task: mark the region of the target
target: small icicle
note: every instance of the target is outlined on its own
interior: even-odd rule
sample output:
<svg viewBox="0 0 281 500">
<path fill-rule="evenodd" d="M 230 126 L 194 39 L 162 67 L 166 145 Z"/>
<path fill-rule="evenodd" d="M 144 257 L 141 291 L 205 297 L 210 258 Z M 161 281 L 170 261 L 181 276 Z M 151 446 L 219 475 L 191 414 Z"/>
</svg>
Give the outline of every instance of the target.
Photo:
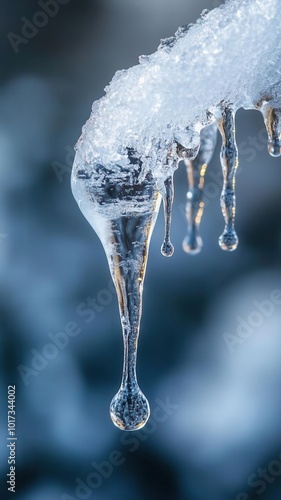
<svg viewBox="0 0 281 500">
<path fill-rule="evenodd" d="M 204 208 L 203 196 L 204 178 L 207 166 L 211 159 L 216 145 L 217 131 L 217 127 L 215 123 L 201 130 L 201 141 L 200 148 L 196 157 L 192 161 L 186 157 L 185 162 L 187 170 L 188 183 L 189 189 L 187 193 L 186 216 L 188 226 L 187 235 L 183 242 L 183 248 L 186 253 L 195 254 L 199 253 L 202 247 L 202 240 L 199 234 L 199 228 Z"/>
<path fill-rule="evenodd" d="M 235 113 L 230 105 L 223 108 L 221 117 L 218 121 L 218 125 L 222 138 L 221 156 L 220 154 L 223 177 L 223 187 L 221 195 L 221 205 L 222 211 L 225 221 L 225 227 L 223 232 L 219 239 L 219 245 L 224 250 L 232 251 L 236 249 L 238 244 L 238 238 L 234 226 L 236 208 L 235 191 L 235 176 L 238 165 L 238 152 L 235 137 Z"/>
<path fill-rule="evenodd" d="M 279 157 L 281 154 L 281 108 L 277 108 L 271 107 L 268 103 L 264 102 L 261 107 L 260 110 L 263 115 L 264 120 L 268 135 L 268 151 L 271 156 L 275 157 Z"/>
<path fill-rule="evenodd" d="M 188 226 L 187 235 L 182 242 L 183 249 L 186 253 L 195 254 L 200 253 L 202 246 L 202 240 L 199 234 L 199 227 L 202 215 L 203 215 L 204 203 L 202 200 L 202 196 L 204 183 L 204 177 L 207 166 L 206 162 L 202 165 L 194 160 L 194 161 L 187 160 L 186 163 L 187 173 L 189 189 L 187 193 L 186 212 L 186 217 Z"/>
<path fill-rule="evenodd" d="M 161 252 L 165 257 L 169 257 L 173 255 L 174 251 L 174 247 L 170 240 L 171 223 L 172 215 L 172 208 L 174 196 L 173 176 L 171 174 L 164 182 L 165 190 L 165 194 L 163 197 L 164 212 L 165 224 L 165 230 L 164 241 L 161 247 Z"/>
</svg>

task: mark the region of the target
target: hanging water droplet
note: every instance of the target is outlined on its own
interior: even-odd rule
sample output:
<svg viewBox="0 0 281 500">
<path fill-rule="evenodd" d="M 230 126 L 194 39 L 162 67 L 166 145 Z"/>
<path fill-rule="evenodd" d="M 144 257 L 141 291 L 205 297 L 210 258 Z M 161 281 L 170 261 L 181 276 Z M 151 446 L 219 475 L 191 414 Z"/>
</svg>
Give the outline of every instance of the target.
<svg viewBox="0 0 281 500">
<path fill-rule="evenodd" d="M 263 114 L 264 120 L 268 135 L 268 151 L 271 156 L 275 157 L 279 157 L 281 154 L 281 108 L 277 108 L 271 107 L 268 103 L 264 102 L 260 108 L 261 113 Z"/>
<path fill-rule="evenodd" d="M 164 256 L 169 257 L 173 255 L 174 251 L 174 247 L 170 240 L 171 223 L 172 217 L 172 208 L 174 196 L 173 176 L 169 176 L 164 182 L 165 191 L 165 195 L 163 197 L 164 212 L 165 224 L 165 230 L 164 241 L 161 248 L 161 252 Z"/>
<path fill-rule="evenodd" d="M 202 240 L 199 234 L 200 223 L 203 213 L 204 207 L 203 196 L 204 178 L 207 166 L 211 159 L 215 148 L 217 135 L 217 128 L 216 124 L 213 124 L 202 130 L 200 148 L 197 155 L 194 160 L 185 159 L 185 164 L 186 164 L 189 189 L 187 193 L 186 213 L 187 225 L 187 235 L 183 241 L 183 248 L 186 253 L 196 254 L 199 253 L 202 247 Z"/>
<path fill-rule="evenodd" d="M 218 121 L 218 125 L 222 138 L 221 154 L 220 154 L 223 177 L 223 187 L 221 195 L 221 205 L 222 211 L 225 221 L 225 227 L 223 232 L 219 239 L 219 245 L 224 250 L 232 251 L 236 249 L 238 244 L 238 238 L 234 226 L 236 208 L 235 191 L 235 176 L 238 165 L 238 152 L 235 137 L 235 113 L 230 105 L 222 108 L 222 113 L 221 117 Z"/>
</svg>

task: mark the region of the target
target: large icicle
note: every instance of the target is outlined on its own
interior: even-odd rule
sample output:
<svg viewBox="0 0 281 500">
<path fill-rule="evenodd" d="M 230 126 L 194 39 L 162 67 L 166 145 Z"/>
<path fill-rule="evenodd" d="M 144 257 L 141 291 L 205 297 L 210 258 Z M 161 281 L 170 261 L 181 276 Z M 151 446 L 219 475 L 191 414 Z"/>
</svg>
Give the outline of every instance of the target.
<svg viewBox="0 0 281 500">
<path fill-rule="evenodd" d="M 157 213 L 158 203 L 156 198 L 153 213 L 137 214 L 123 216 L 110 222 L 110 228 L 111 244 L 107 251 L 112 275 L 117 291 L 123 335 L 124 347 L 124 360 L 121 387 L 112 401 L 110 407 L 110 415 L 115 425 L 124 430 L 135 430 L 141 428 L 146 422 L 149 417 L 149 404 L 138 385 L 136 371 L 137 347 L 142 305 L 142 293 L 150 238 Z M 153 186 L 146 188 L 151 189 L 153 194 Z"/>
</svg>

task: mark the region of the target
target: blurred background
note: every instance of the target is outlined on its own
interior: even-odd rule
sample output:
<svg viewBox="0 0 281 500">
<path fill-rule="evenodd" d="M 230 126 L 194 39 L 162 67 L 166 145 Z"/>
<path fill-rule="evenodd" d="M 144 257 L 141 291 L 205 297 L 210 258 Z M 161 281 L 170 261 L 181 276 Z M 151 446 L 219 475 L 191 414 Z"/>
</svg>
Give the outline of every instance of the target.
<svg viewBox="0 0 281 500">
<path fill-rule="evenodd" d="M 237 115 L 237 139 L 240 152 L 240 170 L 237 179 L 237 230 L 240 241 L 238 249 L 231 254 L 221 251 L 217 242 L 223 227 L 219 198 L 222 182 L 219 159 L 219 143 L 206 175 L 205 212 L 200 229 L 204 245 L 200 256 L 185 255 L 181 247 L 186 230 L 184 215 L 186 176 L 183 167 L 176 172 L 172 235 L 176 254 L 170 259 L 165 259 L 160 252 L 163 235 L 163 216 L 159 217 L 152 240 L 144 292 L 143 315 L 139 347 L 138 374 L 140 385 L 150 402 L 152 415 L 147 427 L 137 432 L 124 434 L 112 425 L 109 415 L 109 403 L 120 385 L 123 357 L 118 308 L 102 246 L 73 199 L 70 188 L 70 172 L 73 159 L 73 147 L 90 112 L 92 102 L 100 97 L 116 70 L 137 64 L 139 55 L 155 52 L 160 39 L 172 35 L 180 25 L 194 22 L 204 8 L 211 9 L 221 3 L 213 0 L 63 0 L 13 2 L 2 0 L 0 22 L 1 33 L 0 134 L 0 261 L 1 397 L 0 431 L 1 499 L 10 498 L 7 488 L 7 386 L 16 384 L 16 498 L 20 500 L 127 499 L 240 500 L 253 499 L 278 500 L 281 496 L 281 428 L 280 424 L 281 340 L 281 214 L 281 163 L 268 155 L 262 118 L 258 112 L 239 111 Z"/>
</svg>

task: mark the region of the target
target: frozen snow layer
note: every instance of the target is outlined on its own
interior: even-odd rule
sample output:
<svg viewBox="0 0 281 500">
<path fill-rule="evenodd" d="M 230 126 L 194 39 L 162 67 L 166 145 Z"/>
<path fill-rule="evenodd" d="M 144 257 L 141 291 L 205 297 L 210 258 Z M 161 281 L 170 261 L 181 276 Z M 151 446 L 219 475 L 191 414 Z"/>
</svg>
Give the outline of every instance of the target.
<svg viewBox="0 0 281 500">
<path fill-rule="evenodd" d="M 259 0 L 231 0 L 210 12 L 204 12 L 196 24 L 180 28 L 175 36 L 162 41 L 158 49 L 153 55 L 140 57 L 140 64 L 129 69 L 117 72 L 110 84 L 106 89 L 106 95 L 93 105 L 92 114 L 83 129 L 82 135 L 78 143 L 76 164 L 91 170 L 97 162 L 103 165 L 117 164 L 127 165 L 127 147 L 137 151 L 143 162 L 143 168 L 162 169 L 159 162 L 166 163 L 167 152 L 175 140 L 187 148 L 198 145 L 200 129 L 220 113 L 221 103 L 231 103 L 235 109 L 240 107 L 253 108 L 261 101 L 266 100 L 275 108 L 280 106 L 280 65 L 281 25 L 279 16 L 280 0 L 270 0 L 266 2 Z"/>
</svg>

